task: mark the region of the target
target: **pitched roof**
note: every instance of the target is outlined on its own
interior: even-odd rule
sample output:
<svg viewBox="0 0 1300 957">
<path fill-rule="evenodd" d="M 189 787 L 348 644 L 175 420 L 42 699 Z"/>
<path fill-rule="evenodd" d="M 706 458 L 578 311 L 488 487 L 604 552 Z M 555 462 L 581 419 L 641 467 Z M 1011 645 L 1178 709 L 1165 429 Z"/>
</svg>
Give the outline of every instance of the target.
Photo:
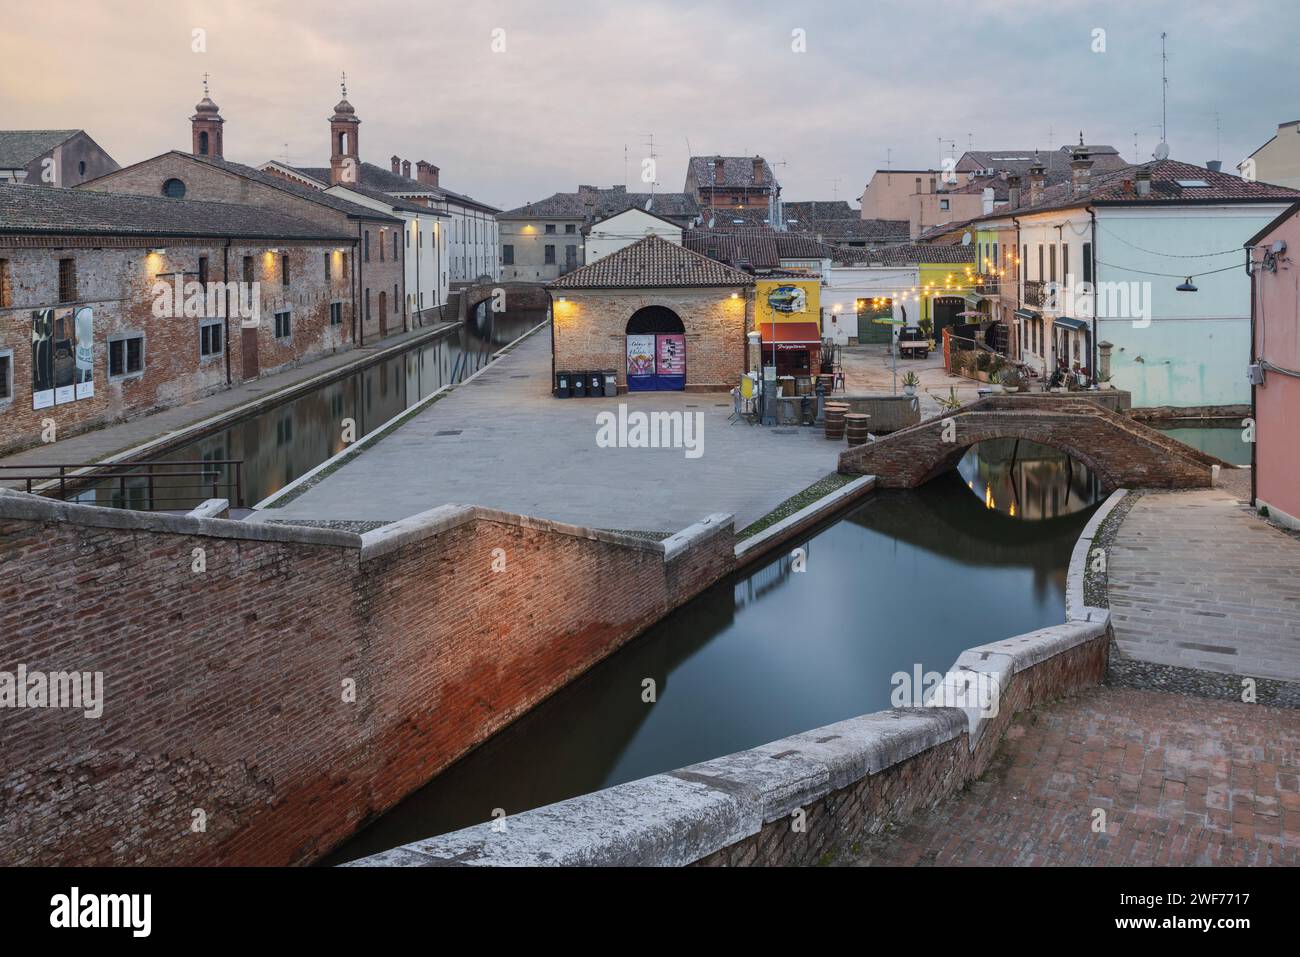
<svg viewBox="0 0 1300 957">
<path fill-rule="evenodd" d="M 553 288 L 631 288 L 732 286 L 751 285 L 754 281 L 752 276 L 654 235 L 650 235 L 605 257 L 567 274 L 548 284 Z"/>
<path fill-rule="evenodd" d="M 763 157 L 707 156 L 692 156 L 689 160 L 685 183 L 688 189 L 720 186 L 728 188 L 744 187 L 761 189 L 779 185 L 767 161 Z M 756 181 L 754 175 L 754 162 L 757 158 L 761 164 L 762 181 Z M 723 165 L 723 180 L 719 183 L 716 176 L 716 163 L 719 159 Z"/>
<path fill-rule="evenodd" d="M 837 261 L 847 265 L 876 266 L 901 266 L 925 263 L 975 263 L 977 249 L 972 245 L 934 245 L 915 243 L 871 249 L 837 249 Z"/>
<path fill-rule="evenodd" d="M 981 169 L 994 169 L 1024 175 L 1037 159 L 1047 171 L 1069 171 L 1075 147 L 1066 145 L 1056 150 L 1041 151 L 1032 149 L 1026 150 L 1007 149 L 993 150 L 971 150 L 963 154 L 955 166 L 960 171 L 965 171 L 974 166 Z M 1102 144 L 1084 145 L 1094 163 L 1093 171 L 1108 171 L 1125 166 L 1125 162 L 1113 146 Z"/>
<path fill-rule="evenodd" d="M 683 234 L 683 244 L 686 248 L 722 262 L 734 265 L 745 263 L 757 269 L 772 269 L 778 267 L 782 259 L 834 259 L 842 252 L 839 248 L 802 233 L 778 231 L 767 226 L 703 230 L 686 230 Z"/>
<path fill-rule="evenodd" d="M 448 216 L 444 212 L 422 205 L 358 182 L 352 183 L 337 184 L 339 187 L 387 204 L 396 209 L 436 216 Z"/>
<path fill-rule="evenodd" d="M 0 130 L 0 168 L 11 169 L 26 168 L 33 160 L 66 141 L 81 130 Z"/>
<path fill-rule="evenodd" d="M 101 234 L 189 237 L 230 237 L 276 239 L 317 239 L 329 242 L 353 242 L 356 237 L 291 215 L 256 206 L 31 185 L 0 185 L 0 233 Z"/>
<path fill-rule="evenodd" d="M 436 200 L 451 199 L 458 202 L 478 207 L 490 212 L 497 212 L 497 208 L 462 194 L 437 186 L 426 184 L 392 172 L 374 164 L 362 162 L 359 166 L 358 185 L 383 193 L 404 196 L 421 196 Z M 331 185 L 331 169 L 327 167 L 287 167 L 292 170 L 327 187 Z"/>
<path fill-rule="evenodd" d="M 651 193 L 628 192 L 622 185 L 603 189 L 583 185 L 577 192 L 558 192 L 544 199 L 498 214 L 498 219 L 552 219 L 594 222 L 633 208 L 638 208 L 664 218 L 688 221 L 698 216 L 700 211 L 694 197 L 686 193 Z"/>
</svg>

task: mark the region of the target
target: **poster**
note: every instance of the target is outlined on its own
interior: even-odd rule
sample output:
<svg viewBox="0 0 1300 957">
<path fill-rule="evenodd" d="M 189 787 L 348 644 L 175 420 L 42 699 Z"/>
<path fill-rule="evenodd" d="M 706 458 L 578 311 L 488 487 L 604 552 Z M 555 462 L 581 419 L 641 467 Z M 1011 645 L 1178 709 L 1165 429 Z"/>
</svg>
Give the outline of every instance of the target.
<svg viewBox="0 0 1300 957">
<path fill-rule="evenodd" d="M 630 378 L 634 376 L 653 376 L 655 372 L 655 335 L 627 335 L 626 340 L 627 374 Z"/>
<path fill-rule="evenodd" d="M 656 372 L 659 376 L 684 376 L 686 371 L 685 364 L 685 335 L 678 334 L 674 335 L 657 335 L 658 357 Z"/>
<path fill-rule="evenodd" d="M 63 308 L 54 311 L 52 340 L 53 372 L 56 405 L 75 401 L 75 379 L 76 361 L 74 351 L 75 330 L 74 325 L 74 314 L 72 308 Z"/>
<path fill-rule="evenodd" d="M 53 406 L 55 402 L 53 348 L 53 310 L 45 309 L 32 312 L 32 371 L 33 409 L 37 410 Z"/>
<path fill-rule="evenodd" d="M 789 322 L 820 322 L 821 316 L 820 292 L 821 282 L 819 278 L 799 279 L 788 278 L 783 280 L 757 279 L 755 294 L 755 319 L 758 324 Z"/>
<path fill-rule="evenodd" d="M 75 400 L 94 397 L 93 366 L 93 309 L 87 305 L 76 309 L 75 324 Z"/>
</svg>

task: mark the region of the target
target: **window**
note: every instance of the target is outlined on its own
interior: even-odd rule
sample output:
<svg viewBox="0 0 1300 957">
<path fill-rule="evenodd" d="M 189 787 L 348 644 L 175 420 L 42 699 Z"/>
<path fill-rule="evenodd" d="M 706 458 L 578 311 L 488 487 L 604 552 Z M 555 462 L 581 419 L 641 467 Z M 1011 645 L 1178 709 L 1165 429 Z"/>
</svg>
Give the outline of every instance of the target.
<svg viewBox="0 0 1300 957">
<path fill-rule="evenodd" d="M 950 201 L 947 199 L 940 199 L 940 209 L 946 211 L 950 209 Z"/>
<path fill-rule="evenodd" d="M 76 265 L 75 260 L 71 258 L 61 258 L 59 262 L 58 284 L 59 302 L 75 302 L 77 298 Z"/>
<path fill-rule="evenodd" d="M 1091 283 L 1093 279 L 1092 248 L 1092 244 L 1089 242 L 1083 244 L 1083 273 L 1084 281 Z"/>
<path fill-rule="evenodd" d="M 379 261 L 382 262 L 386 261 L 385 256 L 385 249 L 383 240 L 384 230 L 381 228 L 379 243 Z"/>
<path fill-rule="evenodd" d="M 341 325 L 342 321 L 342 303 L 338 302 L 334 302 L 330 304 L 330 325 L 335 326 Z"/>
<path fill-rule="evenodd" d="M 545 234 L 556 234 L 556 224 L 547 224 L 545 227 Z"/>
<path fill-rule="evenodd" d="M 331 253 L 327 252 L 323 254 L 324 268 L 324 275 L 326 280 L 328 281 L 332 279 L 332 257 Z"/>
<path fill-rule="evenodd" d="M 545 264 L 553 264 L 556 262 L 555 255 L 555 245 L 546 245 L 544 248 L 544 260 Z"/>
<path fill-rule="evenodd" d="M 288 339 L 291 337 L 290 316 L 290 312 L 286 310 L 274 313 L 274 335 L 276 339 Z"/>
<path fill-rule="evenodd" d="M 199 151 L 200 155 L 208 155 L 209 149 L 209 134 L 205 131 L 201 131 L 199 135 Z"/>
<path fill-rule="evenodd" d="M 205 291 L 208 283 L 209 260 L 207 256 L 200 256 L 198 262 L 198 281 Z"/>
<path fill-rule="evenodd" d="M 565 234 L 576 234 L 576 224 L 565 224 Z"/>
<path fill-rule="evenodd" d="M 223 351 L 222 346 L 223 327 L 221 319 L 200 320 L 200 358 L 212 357 L 221 355 Z"/>
<path fill-rule="evenodd" d="M 364 305 L 364 321 L 368 322 L 371 318 L 371 309 L 370 288 L 365 288 Z"/>
<path fill-rule="evenodd" d="M 396 314 L 400 313 L 400 297 L 398 285 L 394 283 L 393 290 L 392 302 L 394 309 L 394 313 Z"/>
<path fill-rule="evenodd" d="M 345 253 L 340 253 L 340 278 L 344 280 L 348 279 L 348 273 L 349 253 L 343 252 Z"/>
<path fill-rule="evenodd" d="M 6 308 L 12 306 L 12 287 L 10 269 L 10 261 L 7 259 L 0 258 L 0 308 Z"/>
<path fill-rule="evenodd" d="M 504 244 L 502 247 L 502 261 L 504 265 L 514 265 L 514 249 L 512 244 Z"/>
<path fill-rule="evenodd" d="M 254 268 L 252 256 L 244 256 L 242 262 L 242 266 L 243 282 L 251 284 L 254 280 Z"/>
<path fill-rule="evenodd" d="M 13 358 L 11 349 L 0 352 L 0 403 L 6 402 L 13 399 Z"/>
<path fill-rule="evenodd" d="M 1044 267 L 1044 245 L 1040 243 L 1037 247 L 1038 261 L 1038 279 L 1040 282 L 1046 278 Z"/>
<path fill-rule="evenodd" d="M 187 189 L 184 183 L 180 179 L 170 178 L 163 183 L 162 190 L 163 195 L 170 198 L 181 199 L 186 195 Z"/>
<path fill-rule="evenodd" d="M 394 260 L 399 259 L 399 250 L 398 237 L 395 230 L 392 234 L 392 255 Z"/>
<path fill-rule="evenodd" d="M 1069 247 L 1068 243 L 1063 243 L 1061 247 L 1061 272 L 1063 280 L 1068 282 L 1070 277 L 1069 254 Z"/>
<path fill-rule="evenodd" d="M 281 284 L 286 287 L 290 285 L 290 267 L 288 255 L 281 255 Z"/>
<path fill-rule="evenodd" d="M 1057 254 L 1056 245 L 1054 244 L 1049 247 L 1049 259 L 1050 273 L 1049 278 L 1051 282 L 1057 282 Z"/>
<path fill-rule="evenodd" d="M 109 339 L 109 379 L 130 377 L 142 374 L 144 361 L 144 336 L 140 334 L 128 334 Z"/>
<path fill-rule="evenodd" d="M 577 245 L 566 245 L 566 268 L 571 270 L 577 267 Z"/>
<path fill-rule="evenodd" d="M 410 237 L 411 233 L 409 230 L 405 232 L 406 239 L 405 240 L 407 248 L 410 248 Z M 413 224 L 410 229 L 412 230 L 415 228 Z"/>
<path fill-rule="evenodd" d="M 370 262 L 371 259 L 370 254 L 370 233 L 367 229 L 364 233 L 364 251 L 363 258 L 365 262 Z"/>
</svg>

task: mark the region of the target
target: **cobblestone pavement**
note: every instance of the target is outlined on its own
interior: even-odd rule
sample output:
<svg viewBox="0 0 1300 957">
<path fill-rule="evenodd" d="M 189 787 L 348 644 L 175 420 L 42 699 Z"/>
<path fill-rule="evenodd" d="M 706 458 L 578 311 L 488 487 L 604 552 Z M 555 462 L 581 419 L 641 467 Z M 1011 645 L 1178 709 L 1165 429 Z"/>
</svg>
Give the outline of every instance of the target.
<svg viewBox="0 0 1300 957">
<path fill-rule="evenodd" d="M 986 774 L 957 795 L 872 838 L 840 862 L 859 866 L 912 865 L 1293 865 L 1300 863 L 1300 712 L 1131 689 L 1099 688 L 1017 715 Z M 1093 832 L 1094 808 L 1105 811 L 1105 833 Z"/>
<path fill-rule="evenodd" d="M 1146 492 L 1127 515 L 1108 551 L 1108 593 L 1118 648 L 1125 658 L 1214 672 L 1300 682 L 1300 540 L 1270 525 L 1225 489 L 1208 489 L 1182 492 Z"/>
<path fill-rule="evenodd" d="M 948 397 L 950 388 L 955 388 L 958 398 L 965 403 L 978 399 L 977 390 L 981 383 L 958 376 L 949 375 L 944 368 L 941 352 L 933 352 L 925 359 L 899 359 L 897 364 L 898 394 L 902 392 L 901 379 L 907 371 L 915 372 L 921 381 L 917 391 L 922 419 L 937 414 L 940 410 L 939 400 Z M 840 356 L 845 375 L 846 394 L 893 394 L 895 384 L 892 358 L 887 345 L 859 345 L 842 348 Z"/>
</svg>

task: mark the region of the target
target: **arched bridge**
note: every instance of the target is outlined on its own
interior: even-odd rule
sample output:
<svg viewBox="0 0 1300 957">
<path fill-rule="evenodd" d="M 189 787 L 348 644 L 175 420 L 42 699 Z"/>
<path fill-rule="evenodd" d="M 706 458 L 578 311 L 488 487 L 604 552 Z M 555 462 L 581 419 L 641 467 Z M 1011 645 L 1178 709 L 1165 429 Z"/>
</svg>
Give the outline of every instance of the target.
<svg viewBox="0 0 1300 957">
<path fill-rule="evenodd" d="M 490 310 L 492 301 L 500 295 L 502 304 L 507 311 L 546 309 L 550 303 L 550 294 L 543 284 L 517 281 L 493 282 L 489 280 L 481 280 L 460 290 L 458 314 L 460 319 L 465 320 L 473 317 L 476 309 L 481 303 L 488 302 Z"/>
<path fill-rule="evenodd" d="M 1089 399 L 1047 394 L 989 397 L 848 450 L 839 456 L 840 473 L 876 475 L 879 487 L 912 488 L 955 466 L 967 449 L 982 440 L 1018 438 L 1046 445 L 1068 454 L 1089 467 L 1107 491 L 1122 487 L 1192 488 L 1211 485 L 1213 465 L 1230 466 Z"/>
</svg>

